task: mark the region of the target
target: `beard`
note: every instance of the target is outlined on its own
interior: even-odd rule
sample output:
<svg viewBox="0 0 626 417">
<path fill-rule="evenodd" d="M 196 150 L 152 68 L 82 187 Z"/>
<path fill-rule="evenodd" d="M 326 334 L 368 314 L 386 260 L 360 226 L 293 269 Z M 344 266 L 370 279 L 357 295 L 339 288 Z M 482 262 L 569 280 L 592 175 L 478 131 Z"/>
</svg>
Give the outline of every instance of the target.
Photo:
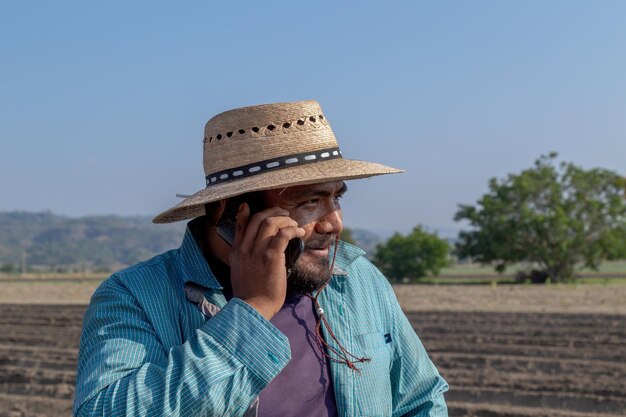
<svg viewBox="0 0 626 417">
<path fill-rule="evenodd" d="M 290 274 L 287 279 L 287 296 L 298 296 L 318 290 L 331 278 L 330 263 L 328 257 L 319 258 L 303 255 L 307 252 L 304 252 L 296 262 Z M 305 243 L 305 249 L 314 249 L 331 248 L 330 245 L 333 239 L 328 237 L 320 237 L 322 238 L 311 239 Z"/>
</svg>

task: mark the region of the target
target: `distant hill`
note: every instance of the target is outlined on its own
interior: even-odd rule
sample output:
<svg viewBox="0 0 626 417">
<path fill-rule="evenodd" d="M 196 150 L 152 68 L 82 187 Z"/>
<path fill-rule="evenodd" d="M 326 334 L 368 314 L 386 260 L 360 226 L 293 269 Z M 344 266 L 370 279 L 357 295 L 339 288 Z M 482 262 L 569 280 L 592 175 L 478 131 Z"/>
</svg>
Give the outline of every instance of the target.
<svg viewBox="0 0 626 417">
<path fill-rule="evenodd" d="M 62 272 L 88 270 L 109 271 L 147 259 L 156 254 L 179 246 L 185 229 L 185 223 L 161 225 L 151 224 L 151 217 L 143 216 L 124 217 L 118 216 L 93 216 L 74 218 L 57 215 L 50 212 L 31 213 L 27 212 L 0 212 L 0 267 L 5 270 L 20 270 L 24 258 L 29 270 L 48 270 Z"/>
<path fill-rule="evenodd" d="M 375 251 L 378 244 L 383 242 L 383 239 L 377 234 L 367 230 L 361 229 L 351 229 L 352 237 L 357 244 L 362 249 L 367 252 L 368 257 L 373 257 Z"/>
<path fill-rule="evenodd" d="M 24 260 L 28 271 L 48 271 L 69 272 L 92 271 L 113 271 L 149 258 L 157 254 L 180 246 L 187 222 L 159 225 L 151 224 L 151 216 L 89 216 L 76 218 L 57 215 L 50 212 L 0 212 L 0 268 L 4 271 L 20 271 Z M 377 234 L 361 229 L 352 229 L 354 240 L 371 256 L 381 239 Z"/>
</svg>

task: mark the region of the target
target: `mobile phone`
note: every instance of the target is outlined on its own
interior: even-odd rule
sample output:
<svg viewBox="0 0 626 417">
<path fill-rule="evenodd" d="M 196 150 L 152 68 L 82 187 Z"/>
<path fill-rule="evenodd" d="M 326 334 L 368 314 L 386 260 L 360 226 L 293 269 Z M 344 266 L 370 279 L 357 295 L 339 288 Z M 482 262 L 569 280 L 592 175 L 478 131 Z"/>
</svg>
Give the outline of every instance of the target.
<svg viewBox="0 0 626 417">
<path fill-rule="evenodd" d="M 246 199 L 235 197 L 228 200 L 225 209 L 216 226 L 218 233 L 227 244 L 232 246 L 235 237 L 237 220 L 236 216 L 240 205 L 245 202 L 249 205 L 251 215 L 261 210 L 259 202 L 254 199 Z M 285 254 L 287 271 L 290 272 L 301 254 L 304 250 L 305 246 L 303 240 L 299 238 L 295 238 L 289 241 Z"/>
</svg>

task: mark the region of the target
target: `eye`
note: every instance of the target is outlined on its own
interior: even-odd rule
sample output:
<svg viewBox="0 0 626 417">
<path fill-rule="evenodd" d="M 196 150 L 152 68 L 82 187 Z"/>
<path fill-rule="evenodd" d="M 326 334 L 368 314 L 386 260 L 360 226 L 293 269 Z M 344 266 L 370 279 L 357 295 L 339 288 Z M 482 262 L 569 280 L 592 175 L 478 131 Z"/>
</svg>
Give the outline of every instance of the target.
<svg viewBox="0 0 626 417">
<path fill-rule="evenodd" d="M 319 205 L 319 199 L 311 199 L 302 202 L 298 204 L 298 207 L 304 207 L 311 208 L 317 206 L 318 203 Z"/>
</svg>

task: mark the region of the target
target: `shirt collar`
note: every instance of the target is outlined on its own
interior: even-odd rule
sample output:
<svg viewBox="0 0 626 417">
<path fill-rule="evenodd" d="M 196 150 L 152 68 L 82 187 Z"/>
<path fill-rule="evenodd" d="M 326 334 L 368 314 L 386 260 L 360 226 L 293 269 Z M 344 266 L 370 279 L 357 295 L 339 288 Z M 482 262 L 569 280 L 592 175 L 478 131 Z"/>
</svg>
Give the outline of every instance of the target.
<svg viewBox="0 0 626 417">
<path fill-rule="evenodd" d="M 332 271 L 333 275 L 338 276 L 346 276 L 348 272 L 345 272 L 350 265 L 357 259 L 365 254 L 366 252 L 359 248 L 353 245 L 343 241 L 339 241 L 339 245 L 336 256 L 334 270 Z M 331 263 L 334 250 L 331 248 L 330 253 L 331 259 Z"/>
<path fill-rule="evenodd" d="M 207 288 L 218 289 L 222 289 L 222 287 L 212 272 L 199 246 L 194 237 L 189 224 L 188 225 L 182 243 L 179 249 L 179 255 L 183 276 L 184 283 L 193 282 Z"/>
</svg>

